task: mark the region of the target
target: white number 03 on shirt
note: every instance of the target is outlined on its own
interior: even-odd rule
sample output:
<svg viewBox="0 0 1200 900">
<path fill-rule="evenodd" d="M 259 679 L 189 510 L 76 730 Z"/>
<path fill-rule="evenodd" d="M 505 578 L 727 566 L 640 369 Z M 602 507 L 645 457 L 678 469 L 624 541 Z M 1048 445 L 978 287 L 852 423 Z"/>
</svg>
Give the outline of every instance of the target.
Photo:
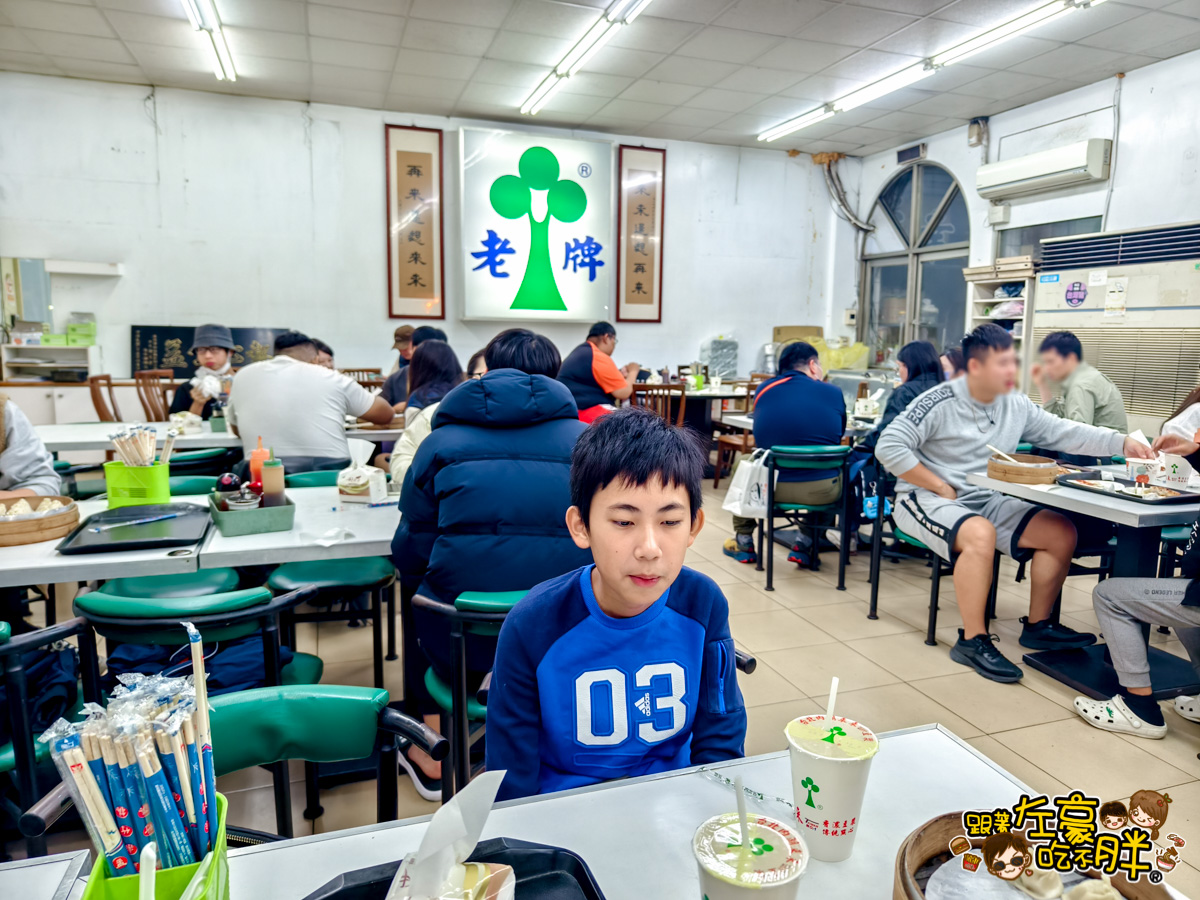
<svg viewBox="0 0 1200 900">
<path fill-rule="evenodd" d="M 632 696 L 626 673 L 615 667 L 585 672 L 575 680 L 575 739 L 582 745 L 593 747 L 615 747 L 630 739 L 631 720 L 636 724 L 636 736 L 645 743 L 654 744 L 668 739 L 679 732 L 687 723 L 687 707 L 682 700 L 687 691 L 685 671 L 677 662 L 644 664 L 633 676 Z"/>
</svg>

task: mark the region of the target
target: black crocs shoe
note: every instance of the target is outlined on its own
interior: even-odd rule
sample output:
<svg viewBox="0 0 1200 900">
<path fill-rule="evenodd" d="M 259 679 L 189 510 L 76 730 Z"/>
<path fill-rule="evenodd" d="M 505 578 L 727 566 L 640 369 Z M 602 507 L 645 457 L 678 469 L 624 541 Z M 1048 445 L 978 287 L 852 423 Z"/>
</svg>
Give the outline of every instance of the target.
<svg viewBox="0 0 1200 900">
<path fill-rule="evenodd" d="M 1019 639 L 1021 646 L 1032 649 L 1059 649 L 1082 648 L 1095 644 L 1097 639 L 1094 634 L 1078 632 L 1061 624 L 1047 620 L 1036 623 L 1030 623 L 1027 617 L 1021 617 L 1020 621 L 1023 625 L 1022 633 Z"/>
<path fill-rule="evenodd" d="M 1010 683 L 1019 681 L 1023 676 L 1022 670 L 1002 655 L 993 642 L 999 640 L 995 635 L 981 634 L 968 640 L 964 638 L 961 627 L 958 640 L 950 652 L 950 658 L 956 662 L 974 668 L 977 673 L 984 677 L 997 682 Z"/>
</svg>

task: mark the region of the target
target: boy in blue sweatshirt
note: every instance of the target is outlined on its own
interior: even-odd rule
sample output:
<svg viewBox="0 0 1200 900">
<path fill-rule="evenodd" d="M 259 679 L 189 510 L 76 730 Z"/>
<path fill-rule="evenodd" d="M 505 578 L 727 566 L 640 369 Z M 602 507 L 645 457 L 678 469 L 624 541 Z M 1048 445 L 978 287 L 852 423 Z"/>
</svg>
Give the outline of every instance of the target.
<svg viewBox="0 0 1200 900">
<path fill-rule="evenodd" d="M 693 437 L 643 408 L 630 407 L 601 418 L 581 436 L 573 452 L 568 527 L 577 546 L 592 551 L 594 564 L 538 585 L 509 613 L 499 637 L 488 707 L 487 769 L 507 769 L 498 799 L 510 799 L 744 756 L 746 714 L 738 684 L 726 599 L 711 579 L 683 566 L 686 551 L 703 526 L 701 483 L 706 454 Z"/>
</svg>

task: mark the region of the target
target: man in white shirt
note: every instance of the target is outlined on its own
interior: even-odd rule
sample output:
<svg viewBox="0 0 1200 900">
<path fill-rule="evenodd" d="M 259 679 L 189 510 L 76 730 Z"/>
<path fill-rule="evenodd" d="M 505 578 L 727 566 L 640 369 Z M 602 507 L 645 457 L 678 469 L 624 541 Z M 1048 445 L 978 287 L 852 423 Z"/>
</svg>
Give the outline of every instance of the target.
<svg viewBox="0 0 1200 900">
<path fill-rule="evenodd" d="M 255 448 L 259 437 L 292 472 L 338 467 L 349 459 L 349 450 L 345 432 L 345 416 L 352 415 L 376 424 L 388 424 L 394 419 L 391 406 L 339 372 L 317 365 L 317 348 L 308 336 L 295 332 L 287 332 L 275 338 L 275 357 L 243 368 L 235 376 L 233 389 L 226 416 L 230 425 L 241 439 L 246 457 Z"/>
</svg>

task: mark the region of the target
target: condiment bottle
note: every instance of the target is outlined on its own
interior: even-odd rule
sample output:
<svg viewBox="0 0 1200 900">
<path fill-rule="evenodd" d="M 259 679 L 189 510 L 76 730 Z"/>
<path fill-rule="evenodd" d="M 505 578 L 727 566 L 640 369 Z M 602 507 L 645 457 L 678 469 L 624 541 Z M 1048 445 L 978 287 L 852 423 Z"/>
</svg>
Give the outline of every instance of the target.
<svg viewBox="0 0 1200 900">
<path fill-rule="evenodd" d="M 250 453 L 249 467 L 251 475 L 250 482 L 261 481 L 263 463 L 271 457 L 271 451 L 263 447 L 261 435 L 259 436 L 257 448 Z"/>
<path fill-rule="evenodd" d="M 285 504 L 285 474 L 283 461 L 276 459 L 272 459 L 264 462 L 262 467 L 263 507 L 270 507 L 281 506 Z"/>
</svg>

